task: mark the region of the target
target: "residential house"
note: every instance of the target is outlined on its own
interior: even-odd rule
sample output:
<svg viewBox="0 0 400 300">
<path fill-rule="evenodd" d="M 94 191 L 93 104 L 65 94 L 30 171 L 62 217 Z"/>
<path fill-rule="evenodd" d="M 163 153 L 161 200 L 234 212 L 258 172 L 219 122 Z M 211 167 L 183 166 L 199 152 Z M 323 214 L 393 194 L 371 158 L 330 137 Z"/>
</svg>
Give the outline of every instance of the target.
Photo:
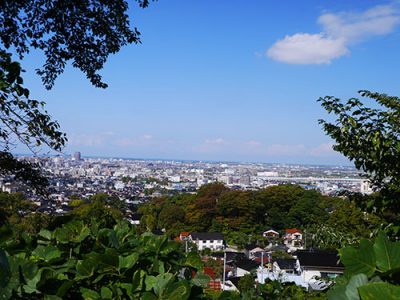
<svg viewBox="0 0 400 300">
<path fill-rule="evenodd" d="M 284 243 L 289 249 L 290 250 L 294 251 L 298 249 L 302 249 L 303 243 L 303 232 L 296 228 L 292 228 L 290 229 L 286 229 L 285 232 Z"/>
<path fill-rule="evenodd" d="M 297 260 L 293 258 L 289 259 L 277 259 L 273 262 L 272 266 L 274 274 L 275 273 L 282 274 L 293 274 L 295 273 L 297 264 L 296 265 Z"/>
<path fill-rule="evenodd" d="M 233 277 L 241 277 L 254 271 L 258 268 L 260 264 L 252 260 L 242 257 L 237 259 L 229 265 L 234 269 L 230 275 Z"/>
<path fill-rule="evenodd" d="M 344 268 L 342 264 L 340 263 L 339 258 L 337 251 L 320 250 L 314 249 L 308 250 L 298 250 L 296 254 L 297 256 L 297 271 L 301 273 L 303 281 L 308 282 L 314 277 L 329 279 L 335 279 L 338 275 L 343 274 Z"/>
<path fill-rule="evenodd" d="M 262 235 L 267 238 L 274 239 L 279 238 L 279 233 L 276 231 L 272 229 L 268 229 L 270 230 L 264 231 Z"/>
<path fill-rule="evenodd" d="M 264 252 L 264 249 L 263 249 L 255 244 L 251 244 L 246 246 L 245 245 L 244 251 L 246 255 L 246 257 L 250 259 L 254 259 L 256 255 L 256 253 Z"/>
<path fill-rule="evenodd" d="M 222 251 L 224 248 L 224 239 L 222 234 L 217 232 L 192 232 L 189 236 L 189 241 L 195 244 L 196 244 L 198 250 L 201 251 L 205 249 L 210 249 L 216 251 Z"/>
</svg>

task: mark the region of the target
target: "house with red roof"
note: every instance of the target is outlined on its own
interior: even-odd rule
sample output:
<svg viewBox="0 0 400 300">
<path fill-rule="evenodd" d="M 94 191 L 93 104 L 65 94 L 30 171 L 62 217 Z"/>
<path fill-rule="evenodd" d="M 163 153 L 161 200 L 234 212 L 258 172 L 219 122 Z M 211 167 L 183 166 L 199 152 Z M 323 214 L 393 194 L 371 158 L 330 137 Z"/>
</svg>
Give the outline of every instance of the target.
<svg viewBox="0 0 400 300">
<path fill-rule="evenodd" d="M 302 249 L 303 247 L 303 232 L 300 230 L 296 228 L 285 229 L 284 243 L 289 249 L 290 250 L 294 251 L 298 249 Z"/>
</svg>

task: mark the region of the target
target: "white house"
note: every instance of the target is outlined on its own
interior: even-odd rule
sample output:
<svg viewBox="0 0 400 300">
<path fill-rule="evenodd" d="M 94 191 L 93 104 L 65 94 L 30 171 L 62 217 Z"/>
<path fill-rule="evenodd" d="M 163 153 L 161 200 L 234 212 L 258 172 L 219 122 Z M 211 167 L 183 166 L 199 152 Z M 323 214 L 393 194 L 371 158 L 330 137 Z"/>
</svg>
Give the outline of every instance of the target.
<svg viewBox="0 0 400 300">
<path fill-rule="evenodd" d="M 263 232 L 263 237 L 272 238 L 279 238 L 279 233 L 276 231 L 272 229 L 270 229 L 268 230 Z"/>
<path fill-rule="evenodd" d="M 189 236 L 189 241 L 195 244 L 196 244 L 198 250 L 200 251 L 208 248 L 215 251 L 222 250 L 224 249 L 224 241 L 223 236 L 221 233 L 213 232 L 192 232 Z"/>
</svg>

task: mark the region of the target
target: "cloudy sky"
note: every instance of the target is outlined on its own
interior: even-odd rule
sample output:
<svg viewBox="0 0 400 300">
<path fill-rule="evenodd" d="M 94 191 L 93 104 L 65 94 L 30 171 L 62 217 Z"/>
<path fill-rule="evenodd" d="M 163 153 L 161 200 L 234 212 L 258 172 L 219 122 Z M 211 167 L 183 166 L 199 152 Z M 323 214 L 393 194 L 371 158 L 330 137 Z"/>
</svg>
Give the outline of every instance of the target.
<svg viewBox="0 0 400 300">
<path fill-rule="evenodd" d="M 152 158 L 333 164 L 350 164 L 347 160 L 332 150 L 332 142 L 323 132 L 318 124 L 318 118 L 328 118 L 316 100 L 321 96 L 332 95 L 345 99 L 356 96 L 358 90 L 365 89 L 400 96 L 400 3 L 394 2 L 365 0 L 311 1 L 222 0 L 218 1 L 207 0 L 197 1 L 160 0 L 143 11 L 131 6 L 132 23 L 142 32 L 142 44 L 129 46 L 110 58 L 102 73 L 110 88 L 103 90 L 93 88 L 82 74 L 70 67 L 59 77 L 53 90 L 47 92 L 34 72 L 43 62 L 43 55 L 34 52 L 24 60 L 23 65 L 27 71 L 26 81 L 34 96 L 47 102 L 50 114 L 60 122 L 69 139 L 65 154 L 80 150 L 84 156 L 114 156 L 140 158 Z"/>
</svg>

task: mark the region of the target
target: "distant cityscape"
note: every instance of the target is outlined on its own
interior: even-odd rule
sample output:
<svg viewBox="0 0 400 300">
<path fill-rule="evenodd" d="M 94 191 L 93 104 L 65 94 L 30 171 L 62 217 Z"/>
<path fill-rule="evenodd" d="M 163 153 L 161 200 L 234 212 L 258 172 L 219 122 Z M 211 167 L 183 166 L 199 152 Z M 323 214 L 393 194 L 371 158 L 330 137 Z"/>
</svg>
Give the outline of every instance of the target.
<svg viewBox="0 0 400 300">
<path fill-rule="evenodd" d="M 273 185 L 286 184 L 297 184 L 306 189 L 315 189 L 326 195 L 335 195 L 343 191 L 370 193 L 371 189 L 366 181 L 354 167 L 344 166 L 326 166 L 283 164 L 218 162 L 153 160 L 110 158 L 83 158 L 79 151 L 70 156 L 37 157 L 25 156 L 19 158 L 41 165 L 49 181 L 49 195 L 46 199 L 32 192 L 29 188 L 14 180 L 12 176 L 0 178 L 0 189 L 5 192 L 12 192 L 23 191 L 26 197 L 36 202 L 44 211 L 62 213 L 68 210 L 70 199 L 74 196 L 84 199 L 99 193 L 105 193 L 135 206 L 152 198 L 182 192 L 193 193 L 203 185 L 215 182 L 221 182 L 232 189 L 249 190 L 259 190 Z"/>
</svg>

